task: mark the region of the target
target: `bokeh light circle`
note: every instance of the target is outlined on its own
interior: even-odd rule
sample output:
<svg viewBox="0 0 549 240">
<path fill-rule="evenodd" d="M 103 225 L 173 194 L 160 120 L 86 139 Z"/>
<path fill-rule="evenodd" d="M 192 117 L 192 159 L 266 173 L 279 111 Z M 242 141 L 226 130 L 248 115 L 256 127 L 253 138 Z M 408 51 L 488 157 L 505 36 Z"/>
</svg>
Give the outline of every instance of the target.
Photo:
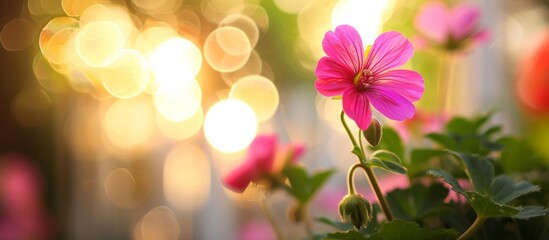
<svg viewBox="0 0 549 240">
<path fill-rule="evenodd" d="M 239 100 L 231 99 L 227 99 L 218 102 L 210 108 L 206 115 L 204 122 L 204 131 L 207 141 L 216 149 L 225 153 L 232 153 L 242 150 L 248 146 L 254 138 L 257 131 L 257 120 L 254 112 L 247 104 Z"/>
<path fill-rule="evenodd" d="M 238 80 L 231 88 L 229 96 L 232 99 L 237 99 L 246 102 L 252 109 L 256 115 L 258 122 L 262 122 L 271 118 L 278 108 L 279 102 L 279 96 L 277 88 L 272 81 L 262 76 L 256 75 L 250 75 Z"/>
<path fill-rule="evenodd" d="M 202 56 L 200 51 L 195 44 L 188 40 L 183 38 L 170 38 L 159 45 L 150 58 L 150 63 L 156 82 L 160 83 L 174 79 L 192 79 L 196 77 L 202 65 Z"/>
<path fill-rule="evenodd" d="M 8 22 L 2 29 L 0 33 L 0 41 L 5 50 L 12 51 L 17 51 L 22 50 L 30 46 L 34 42 L 34 38 L 35 28 L 33 24 L 27 20 L 22 18 L 17 18 Z"/>
<path fill-rule="evenodd" d="M 179 122 L 190 118 L 197 112 L 200 107 L 202 96 L 201 88 L 195 79 L 174 81 L 168 83 L 162 84 L 157 90 L 154 97 L 154 102 L 158 112 L 165 118 L 175 122 Z"/>
<path fill-rule="evenodd" d="M 174 240 L 179 239 L 180 232 L 181 230 L 176 217 L 172 210 L 165 206 L 160 206 L 150 210 L 146 215 L 142 217 L 140 228 L 141 235 L 141 239 L 146 240 Z"/>
<path fill-rule="evenodd" d="M 194 115 L 189 118 L 185 120 L 176 122 L 177 121 L 171 121 L 165 118 L 160 114 L 157 115 L 157 123 L 160 130 L 163 134 L 169 138 L 177 140 L 181 140 L 189 138 L 195 135 L 199 131 L 202 126 L 204 115 L 202 108 L 200 107 L 195 113 Z"/>
<path fill-rule="evenodd" d="M 150 77 L 149 68 L 146 60 L 139 51 L 128 49 L 122 49 L 118 54 L 115 59 L 100 71 L 100 80 L 105 88 L 111 95 L 121 99 L 126 99 L 134 97 L 143 92 L 148 85 Z"/>
<path fill-rule="evenodd" d="M 218 28 L 209 34 L 204 43 L 204 57 L 211 67 L 217 71 L 222 72 L 230 72 L 238 70 L 245 65 L 248 60 L 253 49 L 247 36 L 241 29 L 234 27 L 227 26 Z"/>
<path fill-rule="evenodd" d="M 239 14 L 234 14 L 226 17 L 219 23 L 219 27 L 230 26 L 238 28 L 244 32 L 247 36 L 252 47 L 255 47 L 258 41 L 259 37 L 259 29 L 255 22 L 249 17 L 245 15 Z"/>
<path fill-rule="evenodd" d="M 84 62 L 90 66 L 97 67 L 105 66 L 115 59 L 119 50 L 123 48 L 126 42 L 126 37 L 122 32 L 117 25 L 109 21 L 100 21 L 96 22 L 90 22 L 83 27 L 76 37 L 76 44 L 77 52 Z"/>
<path fill-rule="evenodd" d="M 106 112 L 103 123 L 103 126 L 106 137 L 114 146 L 123 149 L 137 148 L 144 145 L 149 142 L 154 132 L 154 120 L 153 118 L 154 114 L 153 109 L 149 102 L 146 99 L 138 98 L 127 100 L 120 100 L 113 103 Z"/>
</svg>

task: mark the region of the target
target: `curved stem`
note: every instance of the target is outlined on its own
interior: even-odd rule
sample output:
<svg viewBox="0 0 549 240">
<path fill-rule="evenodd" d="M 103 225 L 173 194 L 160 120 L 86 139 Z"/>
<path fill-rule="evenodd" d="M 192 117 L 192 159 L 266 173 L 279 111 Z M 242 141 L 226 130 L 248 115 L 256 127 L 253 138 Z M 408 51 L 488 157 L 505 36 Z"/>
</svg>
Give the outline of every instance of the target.
<svg viewBox="0 0 549 240">
<path fill-rule="evenodd" d="M 478 216 L 477 217 L 473 223 L 458 239 L 458 240 L 462 240 L 469 239 L 482 225 L 486 219 Z"/>
<path fill-rule="evenodd" d="M 366 159 L 363 148 L 358 145 L 345 120 L 344 116 L 344 112 L 342 110 L 340 117 L 343 125 L 354 147 L 360 149 L 359 159 L 360 163 L 355 165 L 351 168 L 349 173 L 359 166 L 365 170 L 366 174 L 371 186 L 374 191 L 380 205 L 388 221 L 392 221 L 393 215 L 388 203 L 382 192 L 376 177 L 372 169 L 365 165 Z M 351 192 L 351 186 L 354 194 L 354 186 L 352 183 L 352 177 L 348 179 L 349 192 Z"/>
<path fill-rule="evenodd" d="M 313 234 L 311 219 L 310 219 L 307 206 L 303 206 L 303 217 L 304 225 L 308 235 L 309 235 L 310 239 L 313 239 Z"/>
<path fill-rule="evenodd" d="M 284 239 L 281 231 L 268 206 L 267 205 L 266 198 L 264 198 L 264 199 L 260 201 L 260 206 L 262 211 L 266 217 L 267 217 L 272 228 L 275 233 L 278 240 L 282 240 Z"/>
<path fill-rule="evenodd" d="M 350 194 L 352 195 L 356 193 L 355 186 L 354 188 L 354 183 L 353 178 L 355 169 L 360 167 L 364 168 L 362 164 L 360 163 L 356 163 L 358 164 L 355 164 L 349 169 L 347 178 L 348 194 Z"/>
</svg>

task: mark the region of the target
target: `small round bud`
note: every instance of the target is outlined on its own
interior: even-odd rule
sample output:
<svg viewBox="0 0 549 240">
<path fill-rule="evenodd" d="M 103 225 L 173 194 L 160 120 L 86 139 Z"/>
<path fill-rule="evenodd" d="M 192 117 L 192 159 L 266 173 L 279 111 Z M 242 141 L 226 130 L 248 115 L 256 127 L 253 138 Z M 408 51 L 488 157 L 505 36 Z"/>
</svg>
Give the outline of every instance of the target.
<svg viewBox="0 0 549 240">
<path fill-rule="evenodd" d="M 369 201 L 365 199 L 362 195 L 358 194 L 347 194 L 340 202 L 339 207 L 339 211 L 342 221 L 346 223 L 350 223 L 358 230 L 362 227 L 366 227 L 372 218 L 373 208 Z"/>
<path fill-rule="evenodd" d="M 368 142 L 369 143 L 374 147 L 378 145 L 380 142 L 382 138 L 382 127 L 380 123 L 376 119 L 372 119 L 370 126 L 365 130 L 363 132 L 364 136 Z"/>
</svg>

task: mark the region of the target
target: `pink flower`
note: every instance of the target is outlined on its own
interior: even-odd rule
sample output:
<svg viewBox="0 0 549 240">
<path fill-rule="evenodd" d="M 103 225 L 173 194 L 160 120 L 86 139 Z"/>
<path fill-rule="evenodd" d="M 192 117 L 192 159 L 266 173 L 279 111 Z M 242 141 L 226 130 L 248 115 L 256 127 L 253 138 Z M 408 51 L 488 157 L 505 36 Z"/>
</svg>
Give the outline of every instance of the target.
<svg viewBox="0 0 549 240">
<path fill-rule="evenodd" d="M 275 175 L 281 172 L 286 163 L 295 164 L 297 160 L 302 154 L 305 147 L 301 144 L 292 144 L 279 147 L 276 135 L 261 135 L 256 137 L 250 145 L 247 154 L 243 163 L 227 175 L 223 180 L 225 186 L 237 192 L 243 192 L 251 182 L 255 182 L 266 179 L 270 175 Z"/>
<path fill-rule="evenodd" d="M 317 79 L 315 85 L 320 94 L 329 97 L 342 96 L 343 109 L 346 114 L 357 123 L 358 127 L 363 130 L 367 129 L 371 121 L 372 114 L 370 104 L 388 118 L 399 121 L 413 117 L 416 107 L 411 103 L 420 99 L 424 90 L 423 76 L 414 71 L 394 68 L 402 66 L 412 57 L 414 50 L 411 44 L 402 34 L 393 31 L 381 34 L 375 41 L 366 59 L 362 41 L 357 31 L 349 25 L 341 25 L 336 28 L 334 32 L 330 31 L 326 33 L 323 42 L 323 48 L 327 56 L 320 59 L 315 72 Z"/>
<path fill-rule="evenodd" d="M 450 51 L 455 50 L 470 49 L 488 40 L 490 37 L 489 31 L 479 28 L 478 24 L 480 19 L 481 13 L 478 7 L 466 3 L 462 3 L 450 8 L 442 2 L 436 1 L 425 3 L 416 16 L 414 23 L 415 27 L 423 38 L 420 38 L 421 45 L 431 44 L 436 46 L 445 48 Z"/>
</svg>

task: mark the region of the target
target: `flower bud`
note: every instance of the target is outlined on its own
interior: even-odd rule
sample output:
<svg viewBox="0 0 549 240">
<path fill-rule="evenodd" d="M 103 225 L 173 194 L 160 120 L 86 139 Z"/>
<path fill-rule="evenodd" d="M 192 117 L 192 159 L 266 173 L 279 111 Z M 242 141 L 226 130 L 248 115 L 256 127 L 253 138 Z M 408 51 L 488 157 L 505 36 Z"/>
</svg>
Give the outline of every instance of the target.
<svg viewBox="0 0 549 240">
<path fill-rule="evenodd" d="M 378 145 L 380 142 L 382 138 L 382 127 L 380 123 L 376 119 L 372 119 L 372 121 L 370 125 L 367 129 L 363 131 L 364 136 L 369 143 L 374 147 Z"/>
<path fill-rule="evenodd" d="M 358 230 L 362 227 L 366 227 L 372 218 L 373 208 L 371 204 L 360 194 L 347 194 L 341 201 L 339 205 L 339 210 L 342 221 L 346 223 L 350 223 Z"/>
<path fill-rule="evenodd" d="M 304 215 L 304 211 L 303 206 L 299 203 L 294 203 L 288 210 L 288 219 L 293 223 L 300 223 L 303 219 Z"/>
</svg>

